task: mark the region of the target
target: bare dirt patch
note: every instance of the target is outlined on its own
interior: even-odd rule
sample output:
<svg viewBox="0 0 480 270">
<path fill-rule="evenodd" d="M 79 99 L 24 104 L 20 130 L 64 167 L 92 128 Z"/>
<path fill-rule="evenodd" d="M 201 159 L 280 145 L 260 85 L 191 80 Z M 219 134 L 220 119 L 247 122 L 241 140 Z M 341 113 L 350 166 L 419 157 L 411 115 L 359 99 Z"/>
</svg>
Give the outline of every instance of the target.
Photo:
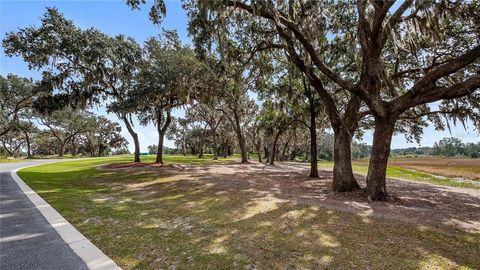
<svg viewBox="0 0 480 270">
<path fill-rule="evenodd" d="M 194 181 L 207 187 L 219 191 L 253 192 L 258 194 L 259 201 L 266 199 L 286 201 L 314 205 L 319 205 L 341 211 L 351 212 L 362 216 L 367 223 L 371 217 L 376 217 L 406 221 L 421 225 L 435 226 L 454 226 L 470 232 L 480 232 L 480 190 L 435 185 L 424 183 L 389 179 L 387 184 L 390 194 L 394 195 L 395 200 L 387 203 L 379 202 L 370 203 L 362 191 L 343 193 L 331 193 L 330 188 L 333 174 L 329 171 L 320 171 L 320 178 L 309 178 L 307 168 L 301 164 L 287 163 L 269 166 L 253 163 L 247 164 L 193 166 L 184 167 L 180 166 L 127 166 L 128 169 L 140 170 L 147 169 L 158 172 L 162 174 L 167 170 L 188 181 Z M 125 169 L 125 165 L 103 166 L 103 169 Z M 365 177 L 356 175 L 361 185 L 365 186 Z"/>
<path fill-rule="evenodd" d="M 173 164 L 169 164 L 163 165 L 165 164 L 151 163 L 130 162 L 124 162 L 122 163 L 115 163 L 107 164 L 99 166 L 100 169 L 120 169 L 141 168 L 181 168 L 184 166 Z"/>
</svg>

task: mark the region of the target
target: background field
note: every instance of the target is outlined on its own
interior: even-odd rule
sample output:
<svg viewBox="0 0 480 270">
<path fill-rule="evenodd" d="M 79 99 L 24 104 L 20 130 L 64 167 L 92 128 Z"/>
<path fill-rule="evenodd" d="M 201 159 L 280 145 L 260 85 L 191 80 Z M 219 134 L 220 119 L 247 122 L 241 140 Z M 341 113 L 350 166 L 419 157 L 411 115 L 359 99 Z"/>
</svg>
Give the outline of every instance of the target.
<svg viewBox="0 0 480 270">
<path fill-rule="evenodd" d="M 390 158 L 387 170 L 387 177 L 412 181 L 425 182 L 442 185 L 480 189 L 480 163 L 480 159 L 439 158 L 426 157 L 420 158 Z M 368 160 L 352 160 L 354 173 L 366 175 L 368 171 Z M 333 168 L 333 162 L 320 162 L 318 167 L 329 170 Z"/>
<path fill-rule="evenodd" d="M 390 166 L 396 166 L 400 167 L 442 176 L 460 178 L 476 180 L 480 180 L 480 158 L 475 159 L 461 158 L 449 158 L 427 157 L 421 158 L 392 158 L 388 161 Z"/>
</svg>

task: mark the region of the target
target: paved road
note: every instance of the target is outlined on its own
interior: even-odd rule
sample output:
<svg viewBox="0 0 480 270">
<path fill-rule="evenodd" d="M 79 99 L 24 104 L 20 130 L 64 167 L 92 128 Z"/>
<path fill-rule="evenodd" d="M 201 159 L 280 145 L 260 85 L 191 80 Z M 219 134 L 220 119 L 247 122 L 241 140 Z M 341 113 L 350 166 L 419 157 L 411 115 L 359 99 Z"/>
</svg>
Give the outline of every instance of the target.
<svg viewBox="0 0 480 270">
<path fill-rule="evenodd" d="M 69 247 L 55 230 L 50 225 L 10 176 L 10 172 L 15 169 L 26 166 L 51 162 L 46 160 L 5 164 L 0 164 L 0 270 L 11 270 L 46 269 L 50 270 L 59 269 L 65 270 L 70 269 L 80 270 L 83 269 L 88 269 L 86 265 Z"/>
</svg>

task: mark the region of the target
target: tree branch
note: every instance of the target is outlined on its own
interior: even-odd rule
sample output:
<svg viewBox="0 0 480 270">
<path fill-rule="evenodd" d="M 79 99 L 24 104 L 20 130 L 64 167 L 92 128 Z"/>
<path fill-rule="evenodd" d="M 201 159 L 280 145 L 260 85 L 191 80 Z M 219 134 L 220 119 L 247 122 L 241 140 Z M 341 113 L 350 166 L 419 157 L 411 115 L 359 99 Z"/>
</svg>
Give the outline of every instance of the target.
<svg viewBox="0 0 480 270">
<path fill-rule="evenodd" d="M 471 77 L 463 82 L 455 84 L 449 87 L 437 87 L 433 86 L 428 88 L 423 89 L 422 94 L 414 95 L 409 92 L 406 94 L 389 103 L 393 105 L 393 112 L 398 115 L 411 108 L 421 104 L 434 102 L 439 100 L 460 98 L 461 97 L 466 96 L 480 89 L 480 75 L 476 75 Z"/>
<path fill-rule="evenodd" d="M 355 84 L 349 81 L 343 79 L 340 75 L 336 73 L 326 66 L 324 62 L 319 59 L 314 47 L 303 34 L 295 25 L 294 23 L 280 14 L 276 13 L 272 11 L 268 11 L 265 7 L 258 8 L 254 10 L 251 6 L 246 4 L 242 2 L 231 0 L 224 0 L 223 3 L 227 6 L 244 10 L 255 16 L 259 16 L 268 19 L 274 23 L 278 30 L 278 27 L 287 27 L 293 33 L 295 37 L 303 46 L 317 68 L 330 79 L 339 85 L 343 88 L 352 92 L 359 92 L 360 90 Z"/>
</svg>

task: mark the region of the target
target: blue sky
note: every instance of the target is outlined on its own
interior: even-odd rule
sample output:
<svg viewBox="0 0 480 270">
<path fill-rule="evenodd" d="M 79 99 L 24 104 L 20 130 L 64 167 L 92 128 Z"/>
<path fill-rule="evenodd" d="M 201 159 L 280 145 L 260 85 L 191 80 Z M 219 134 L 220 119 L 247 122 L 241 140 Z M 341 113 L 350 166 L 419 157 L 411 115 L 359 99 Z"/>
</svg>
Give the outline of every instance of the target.
<svg viewBox="0 0 480 270">
<path fill-rule="evenodd" d="M 21 28 L 40 24 L 40 18 L 45 11 L 45 8 L 55 6 L 69 19 L 74 21 L 76 25 L 82 28 L 94 27 L 110 35 L 123 34 L 135 38 L 140 44 L 149 37 L 159 34 L 162 28 L 177 30 L 182 40 L 187 43 L 191 43 L 187 33 L 187 17 L 181 6 L 181 2 L 176 0 L 167 0 L 167 16 L 161 26 L 155 26 L 149 21 L 147 8 L 148 4 L 141 10 L 131 10 L 123 0 L 111 0 L 95 1 L 91 0 L 77 1 L 64 0 L 60 1 L 18 1 L 0 0 L 0 40 L 4 37 L 6 32 L 15 31 Z M 470 125 L 467 130 L 460 126 L 452 128 L 452 135 L 447 131 L 436 131 L 433 127 L 425 128 L 421 146 L 430 146 L 436 141 L 444 137 L 454 136 L 468 142 L 476 142 L 480 140 L 478 133 Z M 0 74 L 4 75 L 11 73 L 27 77 L 39 78 L 39 72 L 30 70 L 26 64 L 19 58 L 10 58 L 5 56 L 2 49 L 0 56 Z M 155 128 L 151 126 L 143 127 L 137 124 L 136 126 L 141 142 L 142 151 L 146 151 L 147 145 L 156 144 L 158 138 Z M 407 143 L 403 135 L 396 135 L 392 142 L 392 148 L 401 148 L 411 146 L 419 146 L 415 143 Z M 371 132 L 367 132 L 363 140 L 370 145 L 372 137 Z M 98 108 L 94 110 L 101 114 L 106 114 L 103 108 Z M 123 135 L 130 141 L 130 137 L 123 127 Z M 111 120 L 118 121 L 115 115 L 108 115 Z M 173 147 L 172 141 L 167 141 L 166 146 Z M 176 111 L 175 115 L 183 115 L 182 111 Z M 133 148 L 133 143 L 130 143 L 130 148 Z"/>
</svg>

